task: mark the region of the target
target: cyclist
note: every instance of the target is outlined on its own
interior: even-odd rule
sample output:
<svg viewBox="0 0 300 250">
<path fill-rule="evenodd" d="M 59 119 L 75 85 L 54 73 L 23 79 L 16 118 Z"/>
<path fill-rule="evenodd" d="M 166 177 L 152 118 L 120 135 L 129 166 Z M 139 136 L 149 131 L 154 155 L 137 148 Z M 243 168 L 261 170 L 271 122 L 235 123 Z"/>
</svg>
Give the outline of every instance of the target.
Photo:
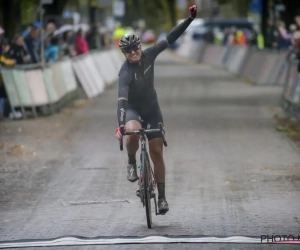
<svg viewBox="0 0 300 250">
<path fill-rule="evenodd" d="M 141 50 L 140 39 L 134 34 L 125 34 L 119 42 L 119 46 L 126 58 L 126 59 L 120 70 L 119 75 L 118 106 L 118 118 L 119 128 L 116 128 L 115 135 L 119 141 L 126 131 L 130 131 L 137 130 L 142 127 L 148 129 L 158 129 L 158 123 L 163 122 L 163 118 L 158 101 L 156 91 L 154 87 L 154 62 L 157 56 L 180 37 L 196 16 L 198 8 L 194 5 L 189 8 L 190 16 L 170 32 L 165 39 L 144 50 Z M 152 133 L 147 135 L 149 143 L 149 150 L 150 156 L 154 165 L 154 171 L 158 189 L 158 209 L 161 214 L 165 214 L 169 209 L 165 194 L 165 166 L 163 158 L 163 141 L 160 133 Z M 130 182 L 134 182 L 138 180 L 136 161 L 136 155 L 139 145 L 139 135 L 130 135 L 126 141 L 126 146 L 128 155 L 127 178 Z"/>
</svg>

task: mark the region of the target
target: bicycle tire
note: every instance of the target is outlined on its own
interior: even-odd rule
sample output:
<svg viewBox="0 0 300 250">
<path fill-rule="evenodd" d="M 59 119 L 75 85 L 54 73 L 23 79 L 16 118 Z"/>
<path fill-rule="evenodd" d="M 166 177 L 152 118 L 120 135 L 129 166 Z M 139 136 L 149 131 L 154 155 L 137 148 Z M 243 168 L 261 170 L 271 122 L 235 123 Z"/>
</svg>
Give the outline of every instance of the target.
<svg viewBox="0 0 300 250">
<path fill-rule="evenodd" d="M 149 182 L 148 184 L 149 179 L 148 174 L 152 174 L 150 173 L 148 173 L 148 166 L 150 163 L 146 154 L 147 154 L 146 152 L 142 152 L 142 158 L 143 176 L 143 181 L 144 187 L 143 185 L 144 193 L 145 207 L 146 213 L 147 225 L 149 229 L 152 228 L 152 223 L 151 204 L 151 198 L 149 190 Z"/>
</svg>

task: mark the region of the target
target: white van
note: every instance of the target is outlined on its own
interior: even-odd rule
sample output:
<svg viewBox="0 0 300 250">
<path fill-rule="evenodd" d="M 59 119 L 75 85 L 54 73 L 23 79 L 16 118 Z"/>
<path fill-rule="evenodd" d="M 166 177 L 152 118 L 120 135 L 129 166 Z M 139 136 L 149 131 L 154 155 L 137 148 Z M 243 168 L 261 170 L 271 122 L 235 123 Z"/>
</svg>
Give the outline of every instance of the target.
<svg viewBox="0 0 300 250">
<path fill-rule="evenodd" d="M 180 44 L 185 36 L 192 37 L 194 33 L 199 34 L 204 34 L 207 30 L 208 29 L 204 26 L 205 22 L 205 19 L 199 18 L 195 18 L 186 30 L 182 35 L 176 42 L 178 44 Z M 177 21 L 177 25 L 178 25 L 184 21 L 186 19 L 181 19 Z"/>
</svg>

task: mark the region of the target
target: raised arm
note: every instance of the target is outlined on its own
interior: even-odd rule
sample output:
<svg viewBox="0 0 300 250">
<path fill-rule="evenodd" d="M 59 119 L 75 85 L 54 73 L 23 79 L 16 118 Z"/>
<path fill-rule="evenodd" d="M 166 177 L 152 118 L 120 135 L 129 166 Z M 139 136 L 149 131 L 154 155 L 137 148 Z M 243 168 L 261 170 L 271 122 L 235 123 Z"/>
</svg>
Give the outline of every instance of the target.
<svg viewBox="0 0 300 250">
<path fill-rule="evenodd" d="M 154 59 L 164 50 L 170 45 L 176 41 L 184 32 L 197 15 L 197 7 L 198 6 L 194 5 L 189 8 L 190 14 L 190 16 L 172 30 L 169 33 L 165 39 L 157 43 L 145 50 L 145 52 L 149 54 Z"/>
<path fill-rule="evenodd" d="M 190 24 L 194 19 L 195 18 L 197 13 L 197 9 L 196 5 L 189 7 L 190 12 L 190 16 L 177 26 L 167 35 L 166 39 L 169 45 L 170 45 L 176 41 L 184 32 Z"/>
</svg>

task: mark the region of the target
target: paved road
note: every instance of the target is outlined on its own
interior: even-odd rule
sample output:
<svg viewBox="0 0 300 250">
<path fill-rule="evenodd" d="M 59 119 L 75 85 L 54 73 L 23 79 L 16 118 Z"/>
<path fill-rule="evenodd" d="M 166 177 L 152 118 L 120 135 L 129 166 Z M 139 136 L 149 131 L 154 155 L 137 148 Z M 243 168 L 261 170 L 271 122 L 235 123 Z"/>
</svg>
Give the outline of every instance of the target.
<svg viewBox="0 0 300 250">
<path fill-rule="evenodd" d="M 169 213 L 165 216 L 154 217 L 154 230 L 147 229 L 144 210 L 135 195 L 136 184 L 129 183 L 126 178 L 126 152 L 120 152 L 113 134 L 116 124 L 116 85 L 104 94 L 80 108 L 66 109 L 58 115 L 36 120 L 0 123 L 0 193 L 0 241 L 27 239 L 45 239 L 71 235 L 88 237 L 107 236 L 188 235 L 232 236 L 239 235 L 247 236 L 300 234 L 300 171 L 299 150 L 283 135 L 276 132 L 272 113 L 278 102 L 280 88 L 256 87 L 243 83 L 224 71 L 216 70 L 204 65 L 194 65 L 182 61 L 165 52 L 158 59 L 156 70 L 156 84 L 167 131 L 168 146 L 165 150 L 167 173 L 167 196 L 170 207 Z M 147 245 L 149 249 L 252 249 L 258 246 L 243 244 L 172 244 Z M 120 246 L 96 246 L 74 247 L 69 249 L 140 249 L 142 245 L 124 245 Z M 297 245 L 262 245 L 260 249 L 297 249 Z"/>
</svg>

